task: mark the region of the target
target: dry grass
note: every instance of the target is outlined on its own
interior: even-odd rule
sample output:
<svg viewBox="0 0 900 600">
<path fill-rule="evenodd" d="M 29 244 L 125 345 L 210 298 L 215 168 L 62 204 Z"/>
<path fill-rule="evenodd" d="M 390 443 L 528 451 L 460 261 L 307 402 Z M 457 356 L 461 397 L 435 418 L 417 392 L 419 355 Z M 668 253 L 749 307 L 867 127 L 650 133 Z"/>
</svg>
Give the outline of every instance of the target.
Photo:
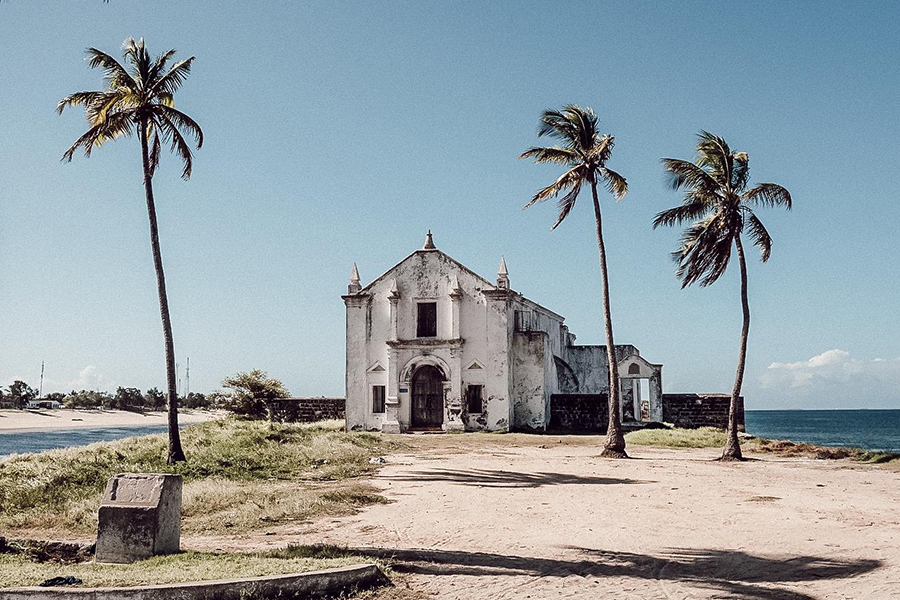
<svg viewBox="0 0 900 600">
<path fill-rule="evenodd" d="M 295 546 L 275 551 L 259 553 L 212 553 L 190 552 L 152 558 L 147 560 L 125 565 L 100 564 L 91 562 L 65 565 L 37 562 L 19 554 L 0 554 L 0 588 L 37 585 L 50 578 L 70 575 L 82 579 L 84 587 L 128 586 L 229 579 L 304 572 L 370 562 L 370 558 L 356 556 L 349 552 L 331 548 L 325 549 L 314 546 Z"/>
<path fill-rule="evenodd" d="M 625 435 L 626 444 L 649 446 L 655 446 L 681 448 L 694 448 L 723 447 L 725 443 L 725 431 L 710 427 L 704 427 L 697 429 L 645 429 L 631 432 Z"/>
<path fill-rule="evenodd" d="M 165 435 L 152 435 L 0 459 L 0 535 L 24 537 L 72 537 L 96 532 L 96 512 L 102 492 L 110 475 L 121 472 L 181 473 L 185 481 L 184 504 L 185 530 L 211 532 L 245 531 L 269 526 L 273 522 L 311 519 L 319 515 L 339 515 L 381 500 L 373 487 L 348 480 L 374 472 L 378 467 L 369 463 L 371 457 L 384 455 L 401 442 L 366 433 L 345 433 L 340 422 L 288 425 L 226 419 L 187 427 L 183 432 L 183 441 L 189 462 L 172 467 L 165 464 Z"/>
</svg>

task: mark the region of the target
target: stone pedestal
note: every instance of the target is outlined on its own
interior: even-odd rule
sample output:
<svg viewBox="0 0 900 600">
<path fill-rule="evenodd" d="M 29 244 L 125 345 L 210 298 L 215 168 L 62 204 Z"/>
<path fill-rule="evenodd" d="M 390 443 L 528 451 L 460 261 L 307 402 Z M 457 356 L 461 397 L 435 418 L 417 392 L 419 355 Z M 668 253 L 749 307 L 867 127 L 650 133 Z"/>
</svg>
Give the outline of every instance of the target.
<svg viewBox="0 0 900 600">
<path fill-rule="evenodd" d="M 117 563 L 129 563 L 156 555 L 179 552 L 182 496 L 182 478 L 178 475 L 156 474 L 118 474 L 109 479 L 99 510 L 99 523 L 95 557 L 98 562 Z"/>
</svg>

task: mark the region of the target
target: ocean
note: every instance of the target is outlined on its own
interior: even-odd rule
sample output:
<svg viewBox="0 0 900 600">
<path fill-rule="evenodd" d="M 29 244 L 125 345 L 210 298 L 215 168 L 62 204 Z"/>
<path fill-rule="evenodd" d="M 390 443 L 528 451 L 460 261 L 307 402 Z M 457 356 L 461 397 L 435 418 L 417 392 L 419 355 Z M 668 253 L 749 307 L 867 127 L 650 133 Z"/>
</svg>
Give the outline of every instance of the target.
<svg viewBox="0 0 900 600">
<path fill-rule="evenodd" d="M 846 446 L 874 450 L 900 453 L 900 410 L 782 410 L 758 411 L 749 410 L 745 416 L 747 432 L 760 437 L 788 440 L 826 446 Z M 86 445 L 90 443 L 163 432 L 167 429 L 165 425 L 96 428 L 10 433 L 0 433 L 0 456 L 15 453 L 37 452 L 50 449 Z"/>
<path fill-rule="evenodd" d="M 745 416 L 747 432 L 755 436 L 774 439 L 782 439 L 825 446 L 847 446 L 880 451 L 900 453 L 900 410 L 773 410 L 759 411 L 747 410 Z"/>
<path fill-rule="evenodd" d="M 0 433 L 0 456 L 16 453 L 28 453 L 74 446 L 81 446 L 101 441 L 110 441 L 127 437 L 138 436 L 165 432 L 168 426 L 162 425 L 116 427 L 100 428 L 85 428 L 7 433 Z"/>
</svg>

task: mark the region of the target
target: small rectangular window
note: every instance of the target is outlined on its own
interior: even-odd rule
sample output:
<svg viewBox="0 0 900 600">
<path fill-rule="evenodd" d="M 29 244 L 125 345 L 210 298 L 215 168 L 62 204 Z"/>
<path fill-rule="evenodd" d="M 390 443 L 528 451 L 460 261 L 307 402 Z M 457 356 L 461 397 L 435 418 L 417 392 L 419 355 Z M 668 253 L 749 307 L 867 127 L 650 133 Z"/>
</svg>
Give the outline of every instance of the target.
<svg viewBox="0 0 900 600">
<path fill-rule="evenodd" d="M 373 404 L 372 413 L 385 413 L 385 386 L 381 385 L 375 385 L 372 389 Z"/>
<path fill-rule="evenodd" d="M 436 337 L 437 333 L 437 309 L 437 302 L 422 302 L 417 304 L 417 337 Z"/>
<path fill-rule="evenodd" d="M 467 413 L 483 413 L 483 385 L 468 385 L 466 393 L 466 397 Z"/>
</svg>

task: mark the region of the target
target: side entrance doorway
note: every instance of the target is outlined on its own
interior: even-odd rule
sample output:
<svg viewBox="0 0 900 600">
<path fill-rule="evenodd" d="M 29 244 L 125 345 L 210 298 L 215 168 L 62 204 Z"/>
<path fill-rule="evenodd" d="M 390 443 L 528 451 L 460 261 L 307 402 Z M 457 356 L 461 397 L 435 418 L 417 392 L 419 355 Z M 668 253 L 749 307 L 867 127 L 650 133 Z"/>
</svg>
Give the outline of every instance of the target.
<svg viewBox="0 0 900 600">
<path fill-rule="evenodd" d="M 439 369 L 430 365 L 424 365 L 415 371 L 412 381 L 412 403 L 411 424 L 412 428 L 440 428 L 443 423 L 443 406 L 444 402 L 443 377 Z"/>
</svg>

